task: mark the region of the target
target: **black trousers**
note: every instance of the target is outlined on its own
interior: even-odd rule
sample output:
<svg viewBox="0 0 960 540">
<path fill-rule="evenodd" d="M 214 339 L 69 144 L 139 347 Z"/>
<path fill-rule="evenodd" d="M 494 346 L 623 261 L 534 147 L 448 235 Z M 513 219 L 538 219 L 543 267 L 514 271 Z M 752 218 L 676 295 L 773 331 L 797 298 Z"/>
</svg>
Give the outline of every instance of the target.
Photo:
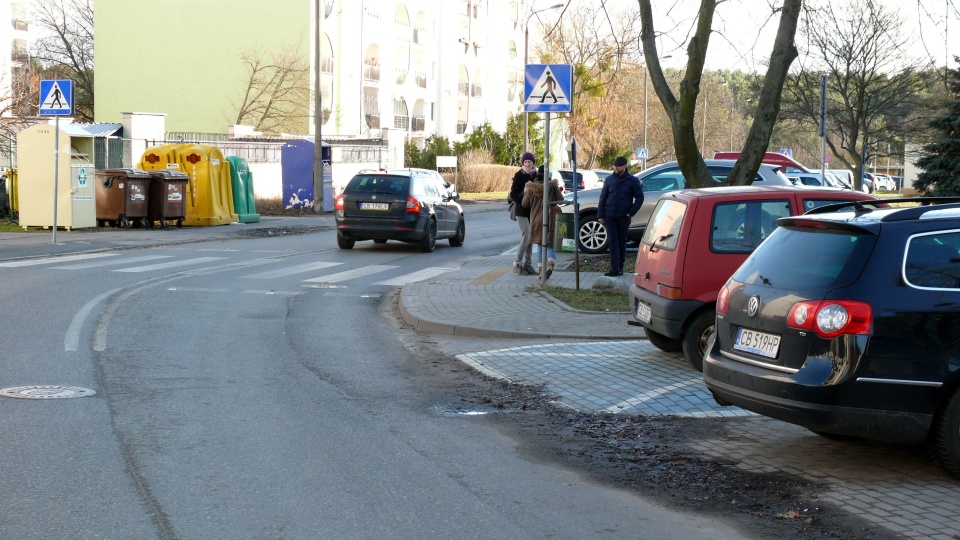
<svg viewBox="0 0 960 540">
<path fill-rule="evenodd" d="M 630 216 L 623 216 L 621 217 L 606 217 L 604 225 L 607 230 L 611 270 L 619 272 L 622 272 L 626 254 L 626 245 L 631 218 Z"/>
</svg>

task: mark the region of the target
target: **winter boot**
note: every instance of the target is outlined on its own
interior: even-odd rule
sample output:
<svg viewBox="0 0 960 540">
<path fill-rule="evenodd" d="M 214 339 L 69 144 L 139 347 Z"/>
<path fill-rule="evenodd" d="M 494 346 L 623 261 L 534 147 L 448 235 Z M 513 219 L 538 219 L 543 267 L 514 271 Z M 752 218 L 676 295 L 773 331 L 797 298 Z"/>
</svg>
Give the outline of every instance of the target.
<svg viewBox="0 0 960 540">
<path fill-rule="evenodd" d="M 555 267 L 555 261 L 553 260 L 549 260 L 547 264 L 546 271 L 546 278 L 544 279 L 549 279 L 553 272 Z"/>
<path fill-rule="evenodd" d="M 526 275 L 537 275 L 540 273 L 534 267 L 531 262 L 528 261 L 523 264 L 523 269 L 526 273 Z"/>
</svg>

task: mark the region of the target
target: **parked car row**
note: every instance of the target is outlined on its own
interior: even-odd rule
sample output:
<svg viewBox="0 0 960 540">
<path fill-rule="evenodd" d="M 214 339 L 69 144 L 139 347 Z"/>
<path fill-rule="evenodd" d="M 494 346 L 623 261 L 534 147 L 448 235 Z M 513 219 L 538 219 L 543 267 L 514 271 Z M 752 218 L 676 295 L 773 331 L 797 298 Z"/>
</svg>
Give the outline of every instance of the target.
<svg viewBox="0 0 960 540">
<path fill-rule="evenodd" d="M 644 202 L 640 210 L 632 219 L 628 237 L 632 240 L 638 240 L 642 237 L 649 218 L 660 196 L 666 192 L 688 188 L 689 185 L 680 171 L 678 163 L 674 161 L 653 167 L 637 175 L 643 184 L 644 194 Z M 600 189 L 584 190 L 576 195 L 579 208 L 579 225 L 576 234 L 579 250 L 586 253 L 594 254 L 606 252 L 608 248 L 608 238 L 606 228 L 597 221 L 597 207 L 599 200 Z M 789 186 L 793 184 L 776 166 L 764 164 L 760 168 L 752 185 L 776 185 Z M 706 160 L 707 166 L 717 184 L 725 180 L 732 170 L 735 160 Z M 574 213 L 573 193 L 569 190 L 565 195 L 565 202 L 560 209 L 565 213 Z"/>
</svg>

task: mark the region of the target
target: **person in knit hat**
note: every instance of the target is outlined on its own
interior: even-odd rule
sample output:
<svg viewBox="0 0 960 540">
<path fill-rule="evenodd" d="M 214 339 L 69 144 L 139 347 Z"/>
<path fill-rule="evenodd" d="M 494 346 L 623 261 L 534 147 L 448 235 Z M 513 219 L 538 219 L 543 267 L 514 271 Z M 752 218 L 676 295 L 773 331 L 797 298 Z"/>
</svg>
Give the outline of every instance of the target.
<svg viewBox="0 0 960 540">
<path fill-rule="evenodd" d="M 543 199 L 547 196 L 550 203 L 549 212 L 559 211 L 559 207 L 555 203 L 563 202 L 563 196 L 558 179 L 551 179 L 546 185 L 544 181 L 545 173 L 545 167 L 541 165 L 535 180 L 528 183 L 522 200 L 523 206 L 529 209 L 530 215 L 529 219 L 531 232 L 530 243 L 540 246 L 543 239 L 543 223 L 545 218 L 549 227 L 546 247 L 548 261 L 545 269 L 540 269 L 545 272 L 544 279 L 549 278 L 553 272 L 555 267 L 556 256 L 549 244 L 549 239 L 552 235 L 553 221 L 550 215 L 543 216 Z"/>
<path fill-rule="evenodd" d="M 626 242 L 632 217 L 639 211 L 644 199 L 641 181 L 627 171 L 628 161 L 623 155 L 614 160 L 614 172 L 607 177 L 601 189 L 597 210 L 597 221 L 605 227 L 607 233 L 611 270 L 603 275 L 611 277 L 621 276 L 626 255 Z"/>
<path fill-rule="evenodd" d="M 530 152 L 524 152 L 521 157 L 521 168 L 514 174 L 509 194 L 509 199 L 515 206 L 515 212 L 516 220 L 520 230 L 521 238 L 518 245 L 516 258 L 513 264 L 513 271 L 520 275 L 532 275 L 537 273 L 531 262 L 532 246 L 530 239 L 531 230 L 529 218 L 530 210 L 522 205 L 525 186 L 536 178 L 537 172 L 534 155 Z"/>
</svg>

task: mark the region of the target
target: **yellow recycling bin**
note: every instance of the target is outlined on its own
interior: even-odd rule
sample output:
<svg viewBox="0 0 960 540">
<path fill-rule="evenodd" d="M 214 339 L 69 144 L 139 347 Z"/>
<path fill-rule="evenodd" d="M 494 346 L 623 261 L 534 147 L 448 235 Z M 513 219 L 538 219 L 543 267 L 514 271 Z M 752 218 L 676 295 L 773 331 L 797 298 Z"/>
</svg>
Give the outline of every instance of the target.
<svg viewBox="0 0 960 540">
<path fill-rule="evenodd" d="M 234 206 L 229 165 L 222 153 L 217 147 L 193 144 L 173 144 L 149 148 L 144 153 L 138 166 L 144 170 L 154 170 L 165 169 L 178 170 L 186 174 L 189 178 L 186 190 L 186 207 L 183 225 L 192 226 L 202 226 L 221 225 L 239 221 L 239 217 L 233 210 Z"/>
</svg>

